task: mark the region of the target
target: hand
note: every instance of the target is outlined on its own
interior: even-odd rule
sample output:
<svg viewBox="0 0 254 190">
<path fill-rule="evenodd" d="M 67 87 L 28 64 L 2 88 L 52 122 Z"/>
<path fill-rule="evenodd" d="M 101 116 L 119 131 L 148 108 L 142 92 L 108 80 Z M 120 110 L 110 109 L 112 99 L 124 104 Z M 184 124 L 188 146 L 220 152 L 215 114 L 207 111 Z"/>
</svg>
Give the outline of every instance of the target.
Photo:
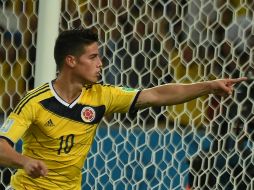
<svg viewBox="0 0 254 190">
<path fill-rule="evenodd" d="M 26 157 L 26 161 L 23 167 L 25 171 L 30 177 L 34 178 L 43 177 L 47 175 L 48 171 L 48 170 L 44 162 L 30 158 Z"/>
<path fill-rule="evenodd" d="M 240 77 L 242 78 L 230 79 L 221 79 L 210 81 L 211 83 L 212 93 L 215 95 L 225 96 L 232 95 L 233 91 L 233 85 L 237 83 L 239 83 L 243 81 L 246 81 L 247 79 L 247 77 Z"/>
</svg>

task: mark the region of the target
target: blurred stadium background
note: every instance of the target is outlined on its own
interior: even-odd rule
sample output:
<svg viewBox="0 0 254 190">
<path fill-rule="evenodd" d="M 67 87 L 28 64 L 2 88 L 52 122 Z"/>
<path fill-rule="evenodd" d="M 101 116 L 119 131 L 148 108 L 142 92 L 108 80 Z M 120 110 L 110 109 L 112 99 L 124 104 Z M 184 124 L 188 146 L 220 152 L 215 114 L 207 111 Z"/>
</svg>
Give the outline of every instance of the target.
<svg viewBox="0 0 254 190">
<path fill-rule="evenodd" d="M 46 51 L 43 47 L 38 48 L 42 41 L 49 44 L 53 35 L 39 39 L 45 32 L 54 28 L 60 31 L 70 28 L 85 27 L 95 27 L 98 32 L 101 44 L 100 48 L 104 65 L 102 82 L 142 89 L 170 82 L 184 82 L 188 83 L 224 77 L 236 77 L 245 76 L 252 77 L 254 72 L 253 58 L 254 34 L 254 0 L 43 0 L 0 0 L 0 33 L 1 37 L 0 56 L 0 104 L 1 124 L 23 95 L 44 80 L 51 80 L 55 75 L 55 68 L 53 60 L 53 52 L 46 55 L 44 59 L 39 56 Z M 203 97 L 185 104 L 174 106 L 142 110 L 135 116 L 116 114 L 103 119 L 100 125 L 92 148 L 83 169 L 82 189 L 127 190 L 210 189 L 221 189 L 225 190 L 240 189 L 254 190 L 254 156 L 253 149 L 254 131 L 254 119 L 253 112 L 254 94 L 253 81 L 248 81 L 236 86 L 236 90 L 233 96 L 223 99 L 215 96 Z M 0 189 L 4 190 L 9 183 L 10 175 L 16 171 L 6 168 L 0 168 Z M 51 6 L 52 2 L 59 5 L 59 11 L 55 9 L 52 14 L 49 9 L 43 9 L 42 5 Z M 57 22 L 52 24 L 44 16 L 56 14 Z M 22 144 L 21 140 L 16 147 L 20 152 Z M 44 28 L 39 29 L 40 23 L 44 22 Z M 53 72 L 52 76 L 43 73 Z M 46 61 L 48 65 L 45 70 Z"/>
</svg>

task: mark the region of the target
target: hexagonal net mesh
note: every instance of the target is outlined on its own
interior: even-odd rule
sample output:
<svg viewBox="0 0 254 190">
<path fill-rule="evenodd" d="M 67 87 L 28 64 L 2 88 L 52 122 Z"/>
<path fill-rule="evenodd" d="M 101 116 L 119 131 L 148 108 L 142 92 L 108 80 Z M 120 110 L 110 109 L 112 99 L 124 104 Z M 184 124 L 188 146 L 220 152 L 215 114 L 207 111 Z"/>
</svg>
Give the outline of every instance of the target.
<svg viewBox="0 0 254 190">
<path fill-rule="evenodd" d="M 128 115 L 116 114 L 104 118 L 99 127 L 92 147 L 83 169 L 82 189 L 141 189 L 163 189 L 254 189 L 254 157 L 253 153 L 254 127 L 253 106 L 254 83 L 250 80 L 236 86 L 233 96 L 225 98 L 213 96 L 202 97 L 184 104 L 173 106 L 140 110 L 135 117 Z M 96 27 L 101 43 L 100 48 L 104 65 L 102 82 L 142 89 L 171 82 L 178 83 L 190 83 L 224 77 L 234 78 L 241 76 L 252 77 L 254 72 L 253 57 L 254 34 L 253 21 L 254 5 L 253 1 L 228 0 L 190 0 L 186 1 L 170 0 L 86 0 L 62 0 L 62 7 L 60 25 L 60 30 L 76 27 Z M 1 31 L 1 51 L 5 56 L 1 58 L 1 107 L 4 119 L 16 102 L 33 83 L 33 70 L 34 56 L 38 1 L 18 0 L 16 1 L 2 1 L 1 23 L 6 23 L 6 30 Z M 19 35 L 19 44 L 15 45 L 15 36 L 11 29 L 11 23 L 16 26 Z M 1 176 L 1 185 L 5 187 L 9 182 Z M 7 177 L 10 170 L 4 169 L 0 174 Z M 25 63 L 20 64 L 16 60 L 24 56 Z M 17 9 L 18 5 L 29 10 L 21 12 Z M 15 52 L 15 56 L 8 56 L 11 51 Z M 15 67 L 19 68 L 19 72 L 15 74 Z M 4 71 L 6 66 L 9 71 Z M 9 37 L 9 43 L 5 37 Z"/>
<path fill-rule="evenodd" d="M 31 0 L 21 1 L 23 0 L 6 0 L 8 1 L 0 0 L 0 36 L 1 40 L 0 51 L 0 118 L 0 125 L 2 125 L 3 120 L 7 117 L 17 104 L 20 98 L 24 96 L 26 92 L 32 88 L 34 79 L 33 69 L 35 60 L 35 48 L 36 46 L 35 39 L 37 31 L 37 24 L 38 2 Z M 0 189 L 4 190 L 9 183 L 11 174 L 14 172 L 7 168 L 0 167 Z M 20 143 L 19 141 L 17 148 L 20 152 Z"/>
</svg>

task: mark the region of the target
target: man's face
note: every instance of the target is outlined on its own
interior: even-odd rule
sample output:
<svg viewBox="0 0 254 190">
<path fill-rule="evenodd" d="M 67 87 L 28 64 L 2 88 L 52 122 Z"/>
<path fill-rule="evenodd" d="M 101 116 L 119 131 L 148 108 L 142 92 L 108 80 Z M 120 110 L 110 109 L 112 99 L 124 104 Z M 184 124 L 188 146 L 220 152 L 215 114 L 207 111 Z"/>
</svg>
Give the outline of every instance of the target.
<svg viewBox="0 0 254 190">
<path fill-rule="evenodd" d="M 84 52 L 78 57 L 76 57 L 76 61 L 75 72 L 76 76 L 80 77 L 82 81 L 84 81 L 86 84 L 95 83 L 100 79 L 101 75 L 101 71 L 102 63 L 99 54 L 98 44 L 96 42 L 84 47 Z"/>
</svg>

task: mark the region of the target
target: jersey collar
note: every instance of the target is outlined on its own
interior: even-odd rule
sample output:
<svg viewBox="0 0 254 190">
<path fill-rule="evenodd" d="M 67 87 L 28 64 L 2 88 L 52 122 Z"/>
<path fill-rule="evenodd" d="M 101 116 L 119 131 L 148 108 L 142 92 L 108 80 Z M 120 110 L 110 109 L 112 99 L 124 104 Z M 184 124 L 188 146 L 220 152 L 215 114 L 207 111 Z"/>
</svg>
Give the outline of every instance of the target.
<svg viewBox="0 0 254 190">
<path fill-rule="evenodd" d="M 53 79 L 50 83 L 49 81 L 49 86 L 52 93 L 57 100 L 62 104 L 67 107 L 71 108 L 75 106 L 80 99 L 83 93 L 83 90 L 78 97 L 71 103 L 70 104 L 65 101 L 58 95 L 53 86 L 53 84 L 54 80 Z"/>
</svg>

